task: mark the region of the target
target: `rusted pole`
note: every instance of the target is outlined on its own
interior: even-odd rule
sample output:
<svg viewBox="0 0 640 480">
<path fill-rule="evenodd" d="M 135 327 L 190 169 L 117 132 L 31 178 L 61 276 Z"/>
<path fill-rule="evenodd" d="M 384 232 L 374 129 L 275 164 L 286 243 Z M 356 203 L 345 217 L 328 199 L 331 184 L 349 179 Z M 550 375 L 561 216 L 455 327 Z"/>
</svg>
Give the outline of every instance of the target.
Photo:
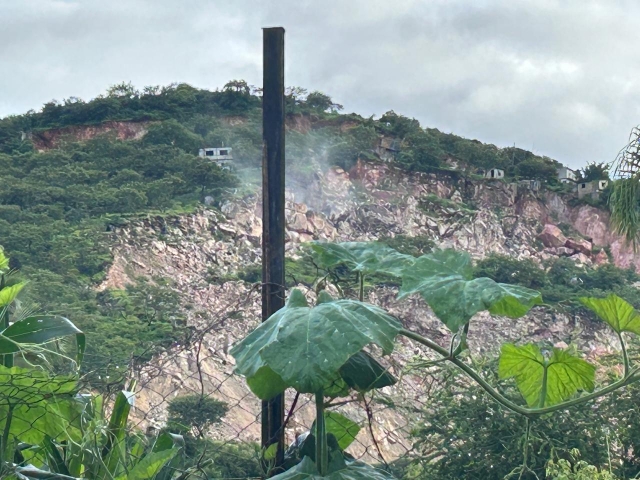
<svg viewBox="0 0 640 480">
<path fill-rule="evenodd" d="M 285 299 L 284 278 L 285 240 L 285 151 L 284 70 L 284 29 L 280 27 L 263 29 L 263 225 L 262 250 L 262 320 L 264 321 L 283 306 Z M 271 473 L 279 473 L 284 457 L 284 394 L 262 403 L 262 445 L 265 449 L 274 443 L 278 445 L 275 459 L 276 467 Z"/>
</svg>

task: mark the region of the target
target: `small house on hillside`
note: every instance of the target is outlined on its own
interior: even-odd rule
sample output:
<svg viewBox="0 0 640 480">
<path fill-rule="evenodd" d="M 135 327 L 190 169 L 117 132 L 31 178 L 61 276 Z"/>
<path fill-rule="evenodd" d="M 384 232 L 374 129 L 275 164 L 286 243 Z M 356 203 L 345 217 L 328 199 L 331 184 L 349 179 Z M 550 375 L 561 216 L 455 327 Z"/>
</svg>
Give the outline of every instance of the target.
<svg viewBox="0 0 640 480">
<path fill-rule="evenodd" d="M 205 148 L 199 149 L 199 157 L 214 161 L 222 166 L 226 165 L 232 162 L 233 158 L 232 153 L 232 149 L 228 147 L 215 147 L 211 148 Z"/>
<path fill-rule="evenodd" d="M 496 179 L 500 179 L 504 178 L 505 172 L 504 174 L 504 170 L 495 168 L 493 168 L 485 172 L 484 176 L 485 178 Z"/>
<path fill-rule="evenodd" d="M 585 196 L 589 196 L 592 198 L 597 199 L 602 191 L 608 186 L 608 180 L 595 180 L 595 181 L 579 183 L 577 186 L 578 198 L 584 198 Z"/>
<path fill-rule="evenodd" d="M 523 180 L 519 180 L 518 183 L 518 187 L 524 189 L 529 190 L 534 192 L 538 192 L 539 191 L 541 187 L 541 183 L 539 180 L 531 179 L 525 179 Z"/>
<path fill-rule="evenodd" d="M 576 175 L 575 171 L 565 166 L 557 168 L 557 174 L 558 178 L 561 183 L 575 183 L 577 179 L 577 175 Z"/>
</svg>

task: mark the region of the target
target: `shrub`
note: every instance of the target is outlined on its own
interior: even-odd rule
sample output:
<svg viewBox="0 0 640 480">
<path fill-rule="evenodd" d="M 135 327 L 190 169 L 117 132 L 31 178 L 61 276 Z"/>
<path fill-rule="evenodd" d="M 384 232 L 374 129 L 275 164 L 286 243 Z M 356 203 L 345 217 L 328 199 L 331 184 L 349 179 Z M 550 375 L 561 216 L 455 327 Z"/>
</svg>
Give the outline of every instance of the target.
<svg viewBox="0 0 640 480">
<path fill-rule="evenodd" d="M 218 400 L 211 397 L 199 395 L 187 395 L 177 397 L 171 400 L 167 409 L 168 415 L 167 424 L 169 429 L 202 438 L 209 429 L 212 426 L 219 422 L 228 410 L 226 403 Z"/>
<path fill-rule="evenodd" d="M 487 277 L 492 279 L 497 282 L 511 284 L 516 284 L 535 289 L 539 289 L 545 287 L 547 283 L 545 272 L 534 260 L 528 259 L 518 260 L 512 257 L 498 254 L 491 254 L 484 259 L 477 262 L 474 273 L 475 278 L 483 277 Z"/>
</svg>

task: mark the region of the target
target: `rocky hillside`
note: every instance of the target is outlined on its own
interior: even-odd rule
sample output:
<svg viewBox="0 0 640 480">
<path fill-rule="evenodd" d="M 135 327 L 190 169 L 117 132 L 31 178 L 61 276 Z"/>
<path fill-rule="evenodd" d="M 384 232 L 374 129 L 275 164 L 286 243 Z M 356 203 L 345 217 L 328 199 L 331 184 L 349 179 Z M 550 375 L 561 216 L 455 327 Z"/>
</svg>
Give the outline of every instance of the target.
<svg viewBox="0 0 640 480">
<path fill-rule="evenodd" d="M 540 261 L 563 255 L 583 266 L 613 262 L 620 267 L 640 266 L 640 257 L 609 229 L 607 212 L 586 205 L 571 207 L 567 199 L 552 192 L 519 191 L 513 184 L 490 180 L 469 181 L 436 174 L 408 174 L 385 163 L 360 162 L 351 170 L 318 167 L 310 184 L 300 184 L 292 177 L 287 194 L 287 255 L 293 259 L 301 257 L 302 243 L 311 240 L 362 241 L 401 236 L 421 238 L 443 248 L 463 249 L 479 259 L 493 252 Z M 166 277 L 174 280 L 190 323 L 198 333 L 189 347 L 179 346 L 152 362 L 140 374 L 142 394 L 136 410 L 144 425 L 163 424 L 166 401 L 179 392 L 204 390 L 232 405 L 222 428 L 216 428 L 215 436 L 258 440 L 260 431 L 256 422 L 260 405 L 249 393 L 242 379 L 232 376 L 233 360 L 228 354 L 228 347 L 257 325 L 260 310 L 258 290 L 251 283 L 239 280 L 233 274 L 260 264 L 261 203 L 257 194 L 225 202 L 219 210 L 202 206 L 195 214 L 171 217 L 152 217 L 114 229 L 113 262 L 100 289 L 120 288 L 140 277 Z M 515 340 L 524 336 L 557 344 L 575 341 L 590 355 L 599 355 L 616 343 L 605 332 L 578 317 L 539 308 L 520 321 L 482 316 L 473 325 L 470 337 L 473 352 L 491 352 L 504 340 Z M 410 446 L 408 435 L 409 415 L 405 410 L 426 396 L 421 377 L 406 374 L 398 385 L 386 388 L 383 394 L 392 397 L 397 408 L 390 409 L 381 404 L 374 408 L 374 435 L 387 460 L 403 455 Z M 378 286 L 367 291 L 368 299 L 390 310 L 409 326 L 445 344 L 449 335 L 419 298 L 396 302 L 394 287 Z M 422 351 L 413 345 L 402 344 L 389 362 L 397 375 L 408 361 Z M 288 440 L 310 423 L 312 412 L 302 403 L 287 431 Z M 363 429 L 352 451 L 378 458 L 369 432 Z M 351 416 L 364 422 L 367 418 L 362 408 L 352 405 L 344 407 Z"/>
</svg>

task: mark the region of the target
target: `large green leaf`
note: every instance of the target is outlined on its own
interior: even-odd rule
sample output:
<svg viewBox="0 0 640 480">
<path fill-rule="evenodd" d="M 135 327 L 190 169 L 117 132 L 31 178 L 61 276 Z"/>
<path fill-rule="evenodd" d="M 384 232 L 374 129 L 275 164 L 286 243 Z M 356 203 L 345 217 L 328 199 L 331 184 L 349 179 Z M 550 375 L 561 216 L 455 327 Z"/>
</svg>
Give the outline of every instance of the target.
<svg viewBox="0 0 640 480">
<path fill-rule="evenodd" d="M 2 307 L 11 304 L 18 294 L 24 287 L 26 284 L 26 282 L 22 282 L 3 288 L 0 292 L 0 307 Z"/>
<path fill-rule="evenodd" d="M 21 480 L 27 479 L 32 480 L 80 480 L 75 477 L 64 475 L 65 474 L 56 473 L 34 467 L 33 465 L 29 465 L 25 466 L 15 466 L 15 473 L 17 474 L 17 478 Z"/>
<path fill-rule="evenodd" d="M 367 275 L 374 273 L 384 273 L 399 276 L 404 268 L 413 264 L 416 258 L 402 254 L 384 244 L 375 242 L 346 242 L 340 243 L 318 242 L 311 242 L 310 246 L 318 263 L 325 268 L 330 268 L 340 265 L 345 265 L 351 270 Z"/>
<path fill-rule="evenodd" d="M 401 324 L 383 310 L 373 305 L 353 300 L 334 300 L 324 292 L 320 294 L 317 305 L 313 308 L 309 307 L 303 294 L 298 290 L 293 290 L 286 306 L 273 315 L 231 350 L 231 354 L 236 360 L 236 372 L 246 377 L 251 390 L 262 399 L 267 399 L 274 393 L 274 389 L 269 390 L 268 385 L 279 381 L 278 389 L 290 386 L 303 393 L 316 393 L 335 380 L 339 370 L 350 357 L 369 344 L 377 344 L 387 355 L 393 350 L 395 338 L 401 328 Z"/>
<path fill-rule="evenodd" d="M 76 401 L 74 397 L 77 390 L 77 378 L 62 375 L 50 376 L 42 370 L 16 367 L 9 368 L 0 366 L 0 429 L 4 431 L 9 414 L 9 407 L 12 411 L 11 422 L 8 430 L 10 437 L 25 443 L 36 445 L 44 442 L 45 438 L 49 437 L 53 440 L 60 438 L 63 434 L 77 440 L 79 434 L 78 427 L 82 411 L 82 404 Z"/>
<path fill-rule="evenodd" d="M 180 471 L 183 465 L 184 449 L 185 444 L 184 437 L 181 435 L 173 434 L 166 432 L 157 437 L 151 452 L 160 452 L 173 449 L 177 449 L 181 451 L 170 459 L 171 460 L 163 466 L 161 470 L 155 475 L 155 480 L 170 480 L 176 471 Z"/>
<path fill-rule="evenodd" d="M 77 362 L 81 362 L 85 347 L 85 336 L 69 319 L 59 316 L 39 315 L 26 318 L 14 323 L 0 333 L 0 354 L 18 353 L 26 344 L 43 344 L 52 340 L 67 336 L 75 335 L 77 347 Z"/>
<path fill-rule="evenodd" d="M 328 434 L 332 434 L 336 439 L 341 450 L 348 448 L 355 439 L 360 431 L 360 427 L 354 422 L 340 413 L 332 411 L 325 411 L 325 420 L 326 430 Z"/>
<path fill-rule="evenodd" d="M 553 348 L 550 358 L 545 358 L 537 345 L 529 344 L 520 347 L 512 344 L 503 344 L 499 364 L 499 374 L 501 378 L 514 378 L 521 393 L 530 407 L 541 407 L 552 406 L 570 398 L 578 391 L 593 391 L 596 367 L 587 362 L 571 355 L 563 350 Z"/>
<path fill-rule="evenodd" d="M 418 292 L 429 305 L 441 321 L 455 333 L 478 312 L 487 310 L 492 314 L 518 318 L 527 313 L 532 306 L 543 303 L 539 292 L 521 286 L 498 283 L 488 278 L 473 279 L 472 260 L 468 253 L 452 250 L 442 250 L 418 258 L 412 267 L 403 270 L 402 279 L 402 286 L 399 293 L 399 299 Z"/>
<path fill-rule="evenodd" d="M 0 246 L 0 274 L 5 272 L 9 267 L 9 259 L 4 253 L 4 249 Z"/>
<path fill-rule="evenodd" d="M 305 457 L 299 464 L 287 471 L 273 477 L 272 480 L 317 480 L 321 479 L 334 480 L 393 480 L 394 478 L 391 474 L 373 467 L 364 463 L 356 461 L 352 462 L 347 462 L 343 468 L 333 471 L 325 476 L 320 476 L 318 472 L 315 464 L 309 457 Z"/>
<path fill-rule="evenodd" d="M 615 294 L 612 294 L 605 298 L 581 298 L 580 300 L 584 305 L 595 313 L 599 317 L 611 326 L 617 333 L 625 332 L 631 332 L 636 334 L 640 334 L 640 314 L 635 310 L 633 306 Z"/>
<path fill-rule="evenodd" d="M 348 386 L 359 392 L 366 392 L 372 390 L 394 385 L 398 380 L 391 374 L 378 362 L 366 352 L 359 352 L 354 355 L 340 368 L 339 373 L 342 378 Z"/>
<path fill-rule="evenodd" d="M 176 456 L 180 449 L 168 449 L 149 453 L 143 458 L 129 471 L 127 475 L 120 476 L 117 480 L 149 480 L 154 478 L 163 468 L 167 464 Z"/>
<path fill-rule="evenodd" d="M 116 397 L 111 415 L 106 432 L 107 439 L 101 453 L 103 462 L 100 468 L 100 476 L 107 478 L 120 477 L 125 467 L 124 461 L 127 457 L 126 446 L 126 427 L 129 414 L 134 402 L 134 393 L 122 390 Z"/>
</svg>

